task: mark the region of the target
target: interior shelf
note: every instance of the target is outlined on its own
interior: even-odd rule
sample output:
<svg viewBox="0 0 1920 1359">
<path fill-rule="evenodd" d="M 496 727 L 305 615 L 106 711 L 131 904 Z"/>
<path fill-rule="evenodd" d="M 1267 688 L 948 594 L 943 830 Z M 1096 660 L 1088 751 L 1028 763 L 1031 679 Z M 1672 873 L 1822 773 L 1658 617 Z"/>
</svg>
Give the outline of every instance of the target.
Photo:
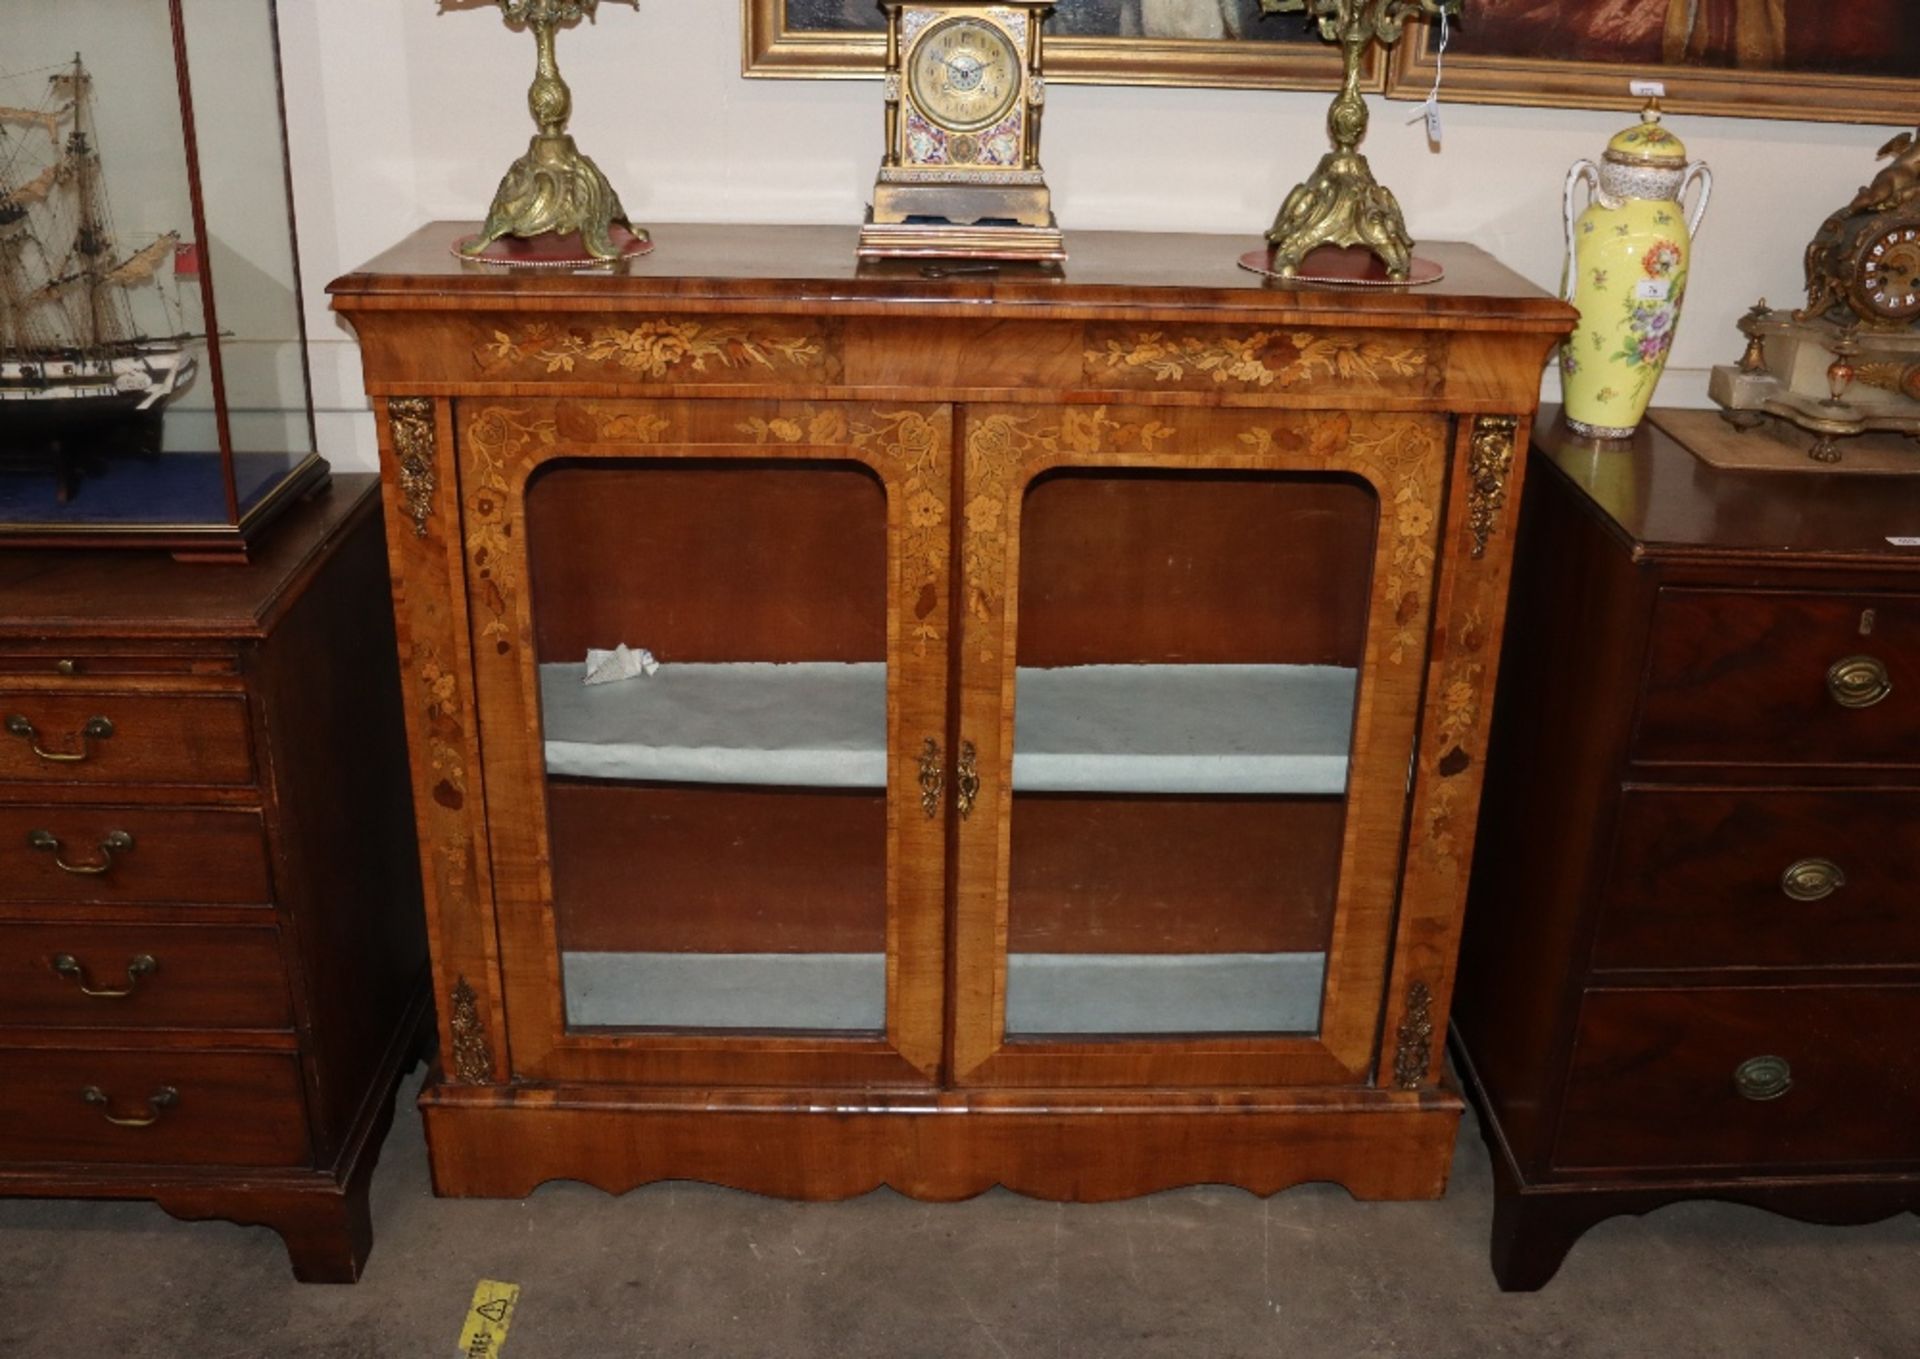
<svg viewBox="0 0 1920 1359">
<path fill-rule="evenodd" d="M 1016 1038 L 1076 1034 L 1293 1033 L 1316 1031 L 1326 962 L 1323 953 L 1237 954 L 1024 954 L 1008 956 L 1007 1033 Z M 574 1028 L 678 1028 L 879 1032 L 885 1030 L 885 956 L 881 953 L 731 953 L 569 952 L 563 955 L 567 1015 Z"/>
<path fill-rule="evenodd" d="M 1021 792 L 1076 792 L 1340 795 L 1345 787 L 1357 672 L 1337 666 L 1175 664 L 1021 668 L 1017 674 L 1014 787 Z M 586 687 L 578 663 L 540 666 L 548 773 L 586 778 L 779 786 L 884 788 L 886 775 L 886 669 L 884 663 L 742 663 L 664 665 L 652 676 Z"/>
</svg>

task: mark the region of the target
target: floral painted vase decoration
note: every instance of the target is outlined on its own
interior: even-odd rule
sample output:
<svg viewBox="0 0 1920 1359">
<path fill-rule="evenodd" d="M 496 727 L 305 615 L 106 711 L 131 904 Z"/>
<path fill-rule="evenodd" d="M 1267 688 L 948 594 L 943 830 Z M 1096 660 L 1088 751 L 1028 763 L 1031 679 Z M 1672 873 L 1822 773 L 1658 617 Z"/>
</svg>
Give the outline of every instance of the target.
<svg viewBox="0 0 1920 1359">
<path fill-rule="evenodd" d="M 1641 115 L 1641 122 L 1613 137 L 1599 166 L 1585 159 L 1572 166 L 1564 191 L 1568 255 L 1565 297 L 1581 311 L 1580 324 L 1563 346 L 1561 361 L 1566 419 L 1575 432 L 1592 438 L 1623 439 L 1632 435 L 1645 414 L 1668 359 L 1685 297 L 1693 236 L 1706 212 L 1713 181 L 1705 162 L 1689 162 L 1683 143 L 1662 125 L 1657 99 Z M 1690 215 L 1681 202 L 1696 179 L 1702 188 Z M 1576 217 L 1576 191 L 1585 183 L 1591 201 Z"/>
</svg>

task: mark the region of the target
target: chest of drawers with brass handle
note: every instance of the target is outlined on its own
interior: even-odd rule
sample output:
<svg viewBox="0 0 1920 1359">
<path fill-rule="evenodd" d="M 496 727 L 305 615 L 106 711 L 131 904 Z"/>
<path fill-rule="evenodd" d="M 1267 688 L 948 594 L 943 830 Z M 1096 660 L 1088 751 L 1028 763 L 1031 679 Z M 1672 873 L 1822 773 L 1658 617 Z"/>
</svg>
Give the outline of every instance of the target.
<svg viewBox="0 0 1920 1359">
<path fill-rule="evenodd" d="M 1558 429 L 1541 436 L 1525 500 L 1510 631 L 1534 645 L 1507 652 L 1456 1005 L 1455 1053 L 1477 1101 L 1496 1167 L 1495 1272 L 1507 1288 L 1540 1287 L 1582 1232 L 1604 1218 L 1695 1196 L 1729 1199 L 1825 1222 L 1865 1221 L 1920 1206 L 1920 939 L 1920 621 L 1920 551 L 1893 544 L 1920 521 L 1920 478 L 1738 474 L 1712 470 L 1656 428 L 1599 457 Z"/>
<path fill-rule="evenodd" d="M 418 1051 L 425 1012 L 424 958 L 401 715 L 392 668 L 384 545 L 371 478 L 347 478 L 281 523 L 251 566 L 203 567 L 122 555 L 0 554 L 0 1020 L 0 1194 L 150 1198 L 181 1217 L 231 1216 L 280 1228 L 301 1279 L 352 1280 L 371 1245 L 366 1192 L 399 1079 Z"/>
</svg>

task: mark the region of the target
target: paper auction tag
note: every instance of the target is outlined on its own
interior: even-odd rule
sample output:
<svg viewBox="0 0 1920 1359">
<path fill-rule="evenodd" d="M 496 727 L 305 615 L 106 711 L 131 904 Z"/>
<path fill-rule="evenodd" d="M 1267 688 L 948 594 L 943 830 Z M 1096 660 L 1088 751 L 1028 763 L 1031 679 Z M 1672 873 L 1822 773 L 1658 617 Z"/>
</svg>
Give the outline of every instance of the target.
<svg viewBox="0 0 1920 1359">
<path fill-rule="evenodd" d="M 1898 547 L 1920 547 L 1920 537 L 1901 537 L 1889 536 L 1886 541 L 1891 545 Z"/>
<path fill-rule="evenodd" d="M 497 1359 L 502 1354 L 520 1294 L 519 1285 L 482 1279 L 477 1285 L 459 1340 L 458 1359 Z"/>
</svg>

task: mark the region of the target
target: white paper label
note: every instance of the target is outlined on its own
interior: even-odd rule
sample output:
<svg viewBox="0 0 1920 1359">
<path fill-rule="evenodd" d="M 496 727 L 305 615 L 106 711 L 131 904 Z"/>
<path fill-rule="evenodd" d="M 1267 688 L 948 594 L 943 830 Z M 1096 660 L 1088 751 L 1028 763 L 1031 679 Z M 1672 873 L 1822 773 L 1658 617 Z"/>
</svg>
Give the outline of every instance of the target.
<svg viewBox="0 0 1920 1359">
<path fill-rule="evenodd" d="M 1890 536 L 1885 540 L 1891 545 L 1898 547 L 1920 547 L 1920 537 L 1896 537 Z"/>
<path fill-rule="evenodd" d="M 1429 140 L 1437 147 L 1443 140 L 1443 131 L 1440 107 L 1436 99 L 1429 98 L 1425 110 L 1426 129 Z"/>
<path fill-rule="evenodd" d="M 1635 80 L 1630 83 L 1630 94 L 1637 98 L 1665 98 L 1667 91 L 1663 82 L 1646 80 Z"/>
<path fill-rule="evenodd" d="M 1641 281 L 1634 288 L 1634 295 L 1637 300 L 1663 302 L 1669 299 L 1671 292 L 1671 281 L 1666 279 L 1650 279 Z"/>
</svg>

